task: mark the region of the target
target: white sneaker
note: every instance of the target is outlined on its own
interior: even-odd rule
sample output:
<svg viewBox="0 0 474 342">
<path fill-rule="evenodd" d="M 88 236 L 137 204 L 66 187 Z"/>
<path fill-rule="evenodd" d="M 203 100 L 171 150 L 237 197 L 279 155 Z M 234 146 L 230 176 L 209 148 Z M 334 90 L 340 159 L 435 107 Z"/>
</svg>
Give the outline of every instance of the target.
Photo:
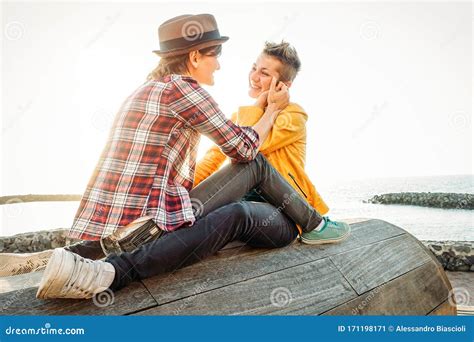
<svg viewBox="0 0 474 342">
<path fill-rule="evenodd" d="M 0 277 L 12 276 L 38 271 L 46 267 L 49 259 L 53 252 L 53 249 L 40 252 L 32 253 L 0 253 Z"/>
<path fill-rule="evenodd" d="M 96 261 L 85 258 L 61 248 L 54 249 L 54 251 L 46 267 L 37 292 L 36 297 L 41 299 L 52 298 L 91 298 L 96 294 L 104 291 L 112 284 L 115 274 L 115 269 L 112 264 L 100 260 Z"/>
</svg>

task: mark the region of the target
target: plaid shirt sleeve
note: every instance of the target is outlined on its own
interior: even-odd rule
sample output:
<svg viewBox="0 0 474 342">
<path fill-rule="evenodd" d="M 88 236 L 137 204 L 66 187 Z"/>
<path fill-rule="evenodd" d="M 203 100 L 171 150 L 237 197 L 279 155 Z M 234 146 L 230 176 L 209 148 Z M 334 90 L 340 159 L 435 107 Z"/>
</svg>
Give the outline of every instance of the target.
<svg viewBox="0 0 474 342">
<path fill-rule="evenodd" d="M 257 132 L 250 127 L 241 127 L 236 125 L 221 112 L 217 104 L 206 90 L 201 87 L 193 78 L 182 78 L 175 81 L 172 86 L 176 88 L 169 92 L 168 103 L 169 109 L 178 119 L 184 123 L 183 128 L 187 128 L 191 127 L 201 133 L 207 136 L 219 146 L 223 153 L 238 162 L 246 162 L 254 159 L 258 152 L 258 147 L 259 137 Z"/>
</svg>

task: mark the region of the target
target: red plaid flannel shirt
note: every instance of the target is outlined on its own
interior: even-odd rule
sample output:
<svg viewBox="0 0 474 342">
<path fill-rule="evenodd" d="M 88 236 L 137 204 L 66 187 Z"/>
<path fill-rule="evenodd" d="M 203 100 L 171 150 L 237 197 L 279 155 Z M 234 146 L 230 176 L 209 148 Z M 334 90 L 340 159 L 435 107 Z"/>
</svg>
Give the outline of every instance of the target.
<svg viewBox="0 0 474 342">
<path fill-rule="evenodd" d="M 184 225 L 192 225 L 195 220 L 189 193 L 193 185 L 197 149 L 201 134 L 205 134 L 219 146 L 225 154 L 237 161 L 245 162 L 254 159 L 258 151 L 258 135 L 252 128 L 237 126 L 224 116 L 213 99 L 193 78 L 174 74 L 158 80 L 147 81 L 126 99 L 115 119 L 106 144 L 82 198 L 69 234 L 70 237 L 87 240 L 96 240 L 112 233 L 119 227 L 126 225 L 140 216 L 151 215 L 160 228 L 167 231 L 175 230 Z"/>
</svg>

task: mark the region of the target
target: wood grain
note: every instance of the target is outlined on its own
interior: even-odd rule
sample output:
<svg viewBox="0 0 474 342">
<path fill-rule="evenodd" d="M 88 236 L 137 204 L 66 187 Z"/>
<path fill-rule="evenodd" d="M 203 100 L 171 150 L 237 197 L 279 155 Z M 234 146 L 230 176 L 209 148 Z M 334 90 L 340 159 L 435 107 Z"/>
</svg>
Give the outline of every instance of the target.
<svg viewBox="0 0 474 342">
<path fill-rule="evenodd" d="M 340 303 L 355 297 L 356 293 L 327 258 L 321 260 L 241 282 L 203 293 L 184 299 L 161 305 L 137 314 L 142 315 L 263 315 L 267 314 L 278 315 L 316 315 Z"/>
<path fill-rule="evenodd" d="M 381 220 L 355 219 L 351 221 L 351 236 L 339 244 L 319 245 L 305 245 L 296 241 L 284 248 L 268 249 L 254 249 L 238 241 L 232 242 L 214 255 L 200 262 L 183 268 L 134 283 L 114 294 L 114 303 L 106 306 L 97 305 L 91 300 L 36 300 L 35 296 L 41 273 L 0 279 L 0 315 L 121 315 L 128 314 L 151 315 L 159 314 L 180 315 L 319 315 L 381 314 L 386 315 L 453 314 L 453 308 L 447 306 L 451 285 L 443 269 L 423 244 L 401 228 Z"/>
<path fill-rule="evenodd" d="M 267 274 L 342 253 L 392 237 L 404 234 L 404 230 L 380 220 L 372 220 L 351 225 L 352 229 L 352 234 L 350 238 L 342 243 L 318 246 L 312 245 L 307 245 L 296 242 L 287 247 L 275 249 L 254 249 L 244 246 L 242 253 L 232 254 L 239 250 L 236 248 L 220 251 L 218 255 L 193 265 L 165 274 L 143 280 L 143 282 L 158 303 L 162 304 L 199 293 Z"/>
<path fill-rule="evenodd" d="M 404 234 L 403 235 L 387 239 L 380 242 L 365 246 L 331 257 L 331 259 L 353 287 L 360 295 L 423 264 L 431 260 L 425 251 L 421 249 L 411 236 Z"/>
<path fill-rule="evenodd" d="M 379 286 L 365 293 L 360 296 L 324 313 L 326 315 L 426 315 L 448 298 L 449 291 L 440 279 L 439 272 L 432 261 L 430 261 L 410 271 L 401 276 Z"/>
<path fill-rule="evenodd" d="M 126 288 L 113 294 L 113 303 L 107 298 L 103 301 L 97 301 L 97 306 L 92 299 L 83 300 L 69 299 L 52 299 L 44 300 L 36 299 L 37 288 L 42 275 L 43 271 L 39 271 L 33 276 L 29 282 L 25 276 L 21 278 L 26 280 L 21 288 L 15 280 L 16 290 L 0 294 L 0 315 L 122 315 L 157 305 L 156 302 L 143 285 L 141 282 L 135 282 Z M 107 303 L 112 303 L 109 305 L 101 306 Z"/>
</svg>

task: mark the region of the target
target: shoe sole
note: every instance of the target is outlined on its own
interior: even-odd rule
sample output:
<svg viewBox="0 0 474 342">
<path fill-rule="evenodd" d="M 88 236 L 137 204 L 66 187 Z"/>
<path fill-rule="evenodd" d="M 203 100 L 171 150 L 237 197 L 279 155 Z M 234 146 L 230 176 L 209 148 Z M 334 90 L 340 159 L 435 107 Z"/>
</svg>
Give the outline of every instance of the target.
<svg viewBox="0 0 474 342">
<path fill-rule="evenodd" d="M 68 280 L 74 266 L 74 263 L 68 262 L 67 258 L 74 257 L 65 250 L 61 248 L 54 249 L 54 251 L 46 267 L 37 292 L 36 297 L 40 299 L 54 298 L 58 298 L 58 293 L 63 287 Z"/>
<path fill-rule="evenodd" d="M 346 235 L 345 235 L 338 239 L 318 240 L 308 240 L 301 237 L 301 241 L 306 244 L 313 245 L 319 245 L 326 244 L 337 243 L 341 242 L 345 240 L 350 236 L 351 230 L 349 230 Z"/>
<path fill-rule="evenodd" d="M 4 265 L 0 267 L 0 277 L 14 276 L 27 273 L 34 272 L 38 271 L 46 267 L 48 261 L 52 254 L 53 250 L 49 250 L 41 252 L 24 254 L 16 253 L 0 253 L 0 265 Z"/>
</svg>

